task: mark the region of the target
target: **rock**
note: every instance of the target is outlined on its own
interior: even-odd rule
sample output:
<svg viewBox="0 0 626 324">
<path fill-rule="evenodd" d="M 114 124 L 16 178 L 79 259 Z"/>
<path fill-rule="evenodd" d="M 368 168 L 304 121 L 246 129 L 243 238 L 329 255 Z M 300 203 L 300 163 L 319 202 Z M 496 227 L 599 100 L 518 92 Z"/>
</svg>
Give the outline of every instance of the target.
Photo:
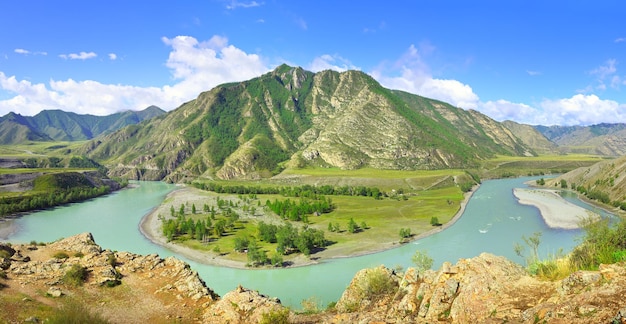
<svg viewBox="0 0 626 324">
<path fill-rule="evenodd" d="M 73 236 L 69 237 L 53 243 L 49 244 L 49 247 L 56 250 L 62 251 L 79 252 L 84 254 L 99 253 L 103 250 L 96 244 L 93 237 L 91 233 L 83 233 Z"/>
<path fill-rule="evenodd" d="M 239 286 L 236 290 L 230 292 L 224 295 L 223 298 L 214 304 L 205 311 L 204 320 L 205 323 L 259 323 L 264 314 L 272 312 L 287 312 L 288 310 L 275 299 L 262 295 L 257 292 Z"/>
<path fill-rule="evenodd" d="M 47 293 L 49 296 L 57 298 L 62 296 L 63 294 L 60 288 L 56 287 L 50 287 L 47 292 Z"/>
</svg>

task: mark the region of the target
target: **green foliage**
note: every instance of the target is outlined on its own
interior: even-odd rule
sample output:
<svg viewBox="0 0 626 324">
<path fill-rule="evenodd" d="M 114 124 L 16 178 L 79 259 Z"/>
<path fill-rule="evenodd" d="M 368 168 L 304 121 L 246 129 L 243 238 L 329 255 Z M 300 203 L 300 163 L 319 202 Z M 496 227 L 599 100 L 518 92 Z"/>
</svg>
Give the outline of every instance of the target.
<svg viewBox="0 0 626 324">
<path fill-rule="evenodd" d="M 417 272 L 421 275 L 424 271 L 431 269 L 431 268 L 433 264 L 433 259 L 429 256 L 427 252 L 418 250 L 417 249 L 411 259 L 416 268 Z"/>
<path fill-rule="evenodd" d="M 545 179 L 543 178 L 539 178 L 541 179 L 536 180 L 536 184 L 541 186 L 545 185 Z"/>
<path fill-rule="evenodd" d="M 355 219 L 351 218 L 350 219 L 348 223 L 348 232 L 351 233 L 356 233 L 359 229 L 359 228 L 357 224 L 354 220 Z"/>
<path fill-rule="evenodd" d="M 566 189 L 568 188 L 567 183 L 568 182 L 564 179 L 561 179 L 560 184 L 561 188 Z"/>
<path fill-rule="evenodd" d="M 599 264 L 604 263 L 608 264 L 623 261 L 626 248 L 626 221 L 620 220 L 612 226 L 607 219 L 585 225 L 585 235 L 582 243 L 573 250 L 570 255 L 570 261 L 575 269 L 594 270 L 598 268 Z"/>
<path fill-rule="evenodd" d="M 276 310 L 272 310 L 266 313 L 262 314 L 261 320 L 260 320 L 259 324 L 289 324 L 289 310 L 285 308 L 283 308 Z"/>
<path fill-rule="evenodd" d="M 69 258 L 69 256 L 66 252 L 62 251 L 61 251 L 54 253 L 53 257 L 57 259 L 65 259 Z"/>
<path fill-rule="evenodd" d="M 82 286 L 86 279 L 87 279 L 88 273 L 86 268 L 78 264 L 73 264 L 68 270 L 63 277 L 63 282 L 68 285 L 73 286 Z"/>
<path fill-rule="evenodd" d="M 396 292 L 398 288 L 398 284 L 384 268 L 378 267 L 380 268 L 368 269 L 364 278 L 359 284 L 358 289 L 361 296 L 368 299 L 375 301 L 392 294 Z"/>
<path fill-rule="evenodd" d="M 433 216 L 430 221 L 431 226 L 439 226 L 441 225 L 438 218 L 439 217 Z"/>
<path fill-rule="evenodd" d="M 399 230 L 399 234 L 402 241 L 403 241 L 411 237 L 412 236 L 410 228 L 402 228 Z"/>
</svg>

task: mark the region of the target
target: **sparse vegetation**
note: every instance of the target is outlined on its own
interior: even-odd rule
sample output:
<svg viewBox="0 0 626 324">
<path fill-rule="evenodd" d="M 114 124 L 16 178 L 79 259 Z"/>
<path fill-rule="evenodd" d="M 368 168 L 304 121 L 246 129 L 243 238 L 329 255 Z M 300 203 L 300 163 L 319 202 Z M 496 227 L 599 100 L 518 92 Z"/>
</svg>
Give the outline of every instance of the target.
<svg viewBox="0 0 626 324">
<path fill-rule="evenodd" d="M 110 323 L 99 314 L 93 312 L 93 310 L 89 309 L 83 304 L 77 301 L 70 300 L 63 304 L 59 309 L 55 310 L 50 318 L 45 322 L 47 323 L 58 324 L 79 323 L 102 324 Z"/>
<path fill-rule="evenodd" d="M 285 308 L 277 310 L 272 310 L 266 313 L 262 314 L 262 318 L 261 319 L 260 324 L 289 324 L 289 310 Z"/>
<path fill-rule="evenodd" d="M 87 279 L 88 273 L 86 268 L 78 264 L 73 264 L 67 271 L 63 277 L 63 282 L 68 285 L 73 286 L 82 286 L 86 279 Z"/>
</svg>

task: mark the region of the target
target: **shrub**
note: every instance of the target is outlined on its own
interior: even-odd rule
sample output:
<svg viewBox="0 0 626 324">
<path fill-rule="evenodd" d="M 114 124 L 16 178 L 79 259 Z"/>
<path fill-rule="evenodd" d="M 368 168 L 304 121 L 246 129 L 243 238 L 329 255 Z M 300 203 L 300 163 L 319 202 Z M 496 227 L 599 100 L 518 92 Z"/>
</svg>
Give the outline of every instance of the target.
<svg viewBox="0 0 626 324">
<path fill-rule="evenodd" d="M 65 274 L 63 278 L 63 282 L 68 285 L 75 286 L 81 286 L 87 278 L 88 273 L 86 268 L 78 264 L 73 264 L 69 270 Z"/>
<path fill-rule="evenodd" d="M 69 258 L 69 255 L 65 252 L 61 251 L 57 251 L 53 256 L 54 258 L 59 259 L 65 259 Z"/>
<path fill-rule="evenodd" d="M 261 321 L 258 323 L 263 324 L 286 324 L 290 323 L 289 320 L 289 310 L 285 308 L 278 310 L 272 310 L 266 313 L 262 314 Z"/>
<path fill-rule="evenodd" d="M 372 300 L 376 300 L 395 292 L 397 288 L 397 284 L 387 272 L 382 268 L 377 268 L 368 270 L 364 279 L 359 287 L 360 292 L 363 297 Z"/>
<path fill-rule="evenodd" d="M 420 275 L 425 271 L 431 269 L 431 268 L 433 264 L 433 259 L 425 252 L 423 252 L 419 250 L 417 250 L 412 257 L 412 261 L 415 265 L 417 270 Z"/>
<path fill-rule="evenodd" d="M 82 258 L 84 255 L 84 253 L 83 253 L 79 251 L 80 252 L 76 252 L 74 255 L 74 257 Z"/>
<path fill-rule="evenodd" d="M 7 275 L 5 271 L 4 270 L 0 270 L 0 278 L 5 279 L 7 279 Z"/>
<path fill-rule="evenodd" d="M 0 249 L 0 258 L 9 259 L 11 256 L 12 255 L 8 252 L 10 251 Z"/>
</svg>

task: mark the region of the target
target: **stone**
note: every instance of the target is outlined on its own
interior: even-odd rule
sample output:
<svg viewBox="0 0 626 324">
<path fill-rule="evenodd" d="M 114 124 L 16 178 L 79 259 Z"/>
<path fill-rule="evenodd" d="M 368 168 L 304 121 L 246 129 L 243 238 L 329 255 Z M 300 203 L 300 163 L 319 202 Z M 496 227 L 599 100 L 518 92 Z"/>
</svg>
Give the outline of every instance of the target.
<svg viewBox="0 0 626 324">
<path fill-rule="evenodd" d="M 57 298 L 62 296 L 63 294 L 60 288 L 56 287 L 50 287 L 47 292 L 47 293 L 49 296 Z"/>
</svg>

